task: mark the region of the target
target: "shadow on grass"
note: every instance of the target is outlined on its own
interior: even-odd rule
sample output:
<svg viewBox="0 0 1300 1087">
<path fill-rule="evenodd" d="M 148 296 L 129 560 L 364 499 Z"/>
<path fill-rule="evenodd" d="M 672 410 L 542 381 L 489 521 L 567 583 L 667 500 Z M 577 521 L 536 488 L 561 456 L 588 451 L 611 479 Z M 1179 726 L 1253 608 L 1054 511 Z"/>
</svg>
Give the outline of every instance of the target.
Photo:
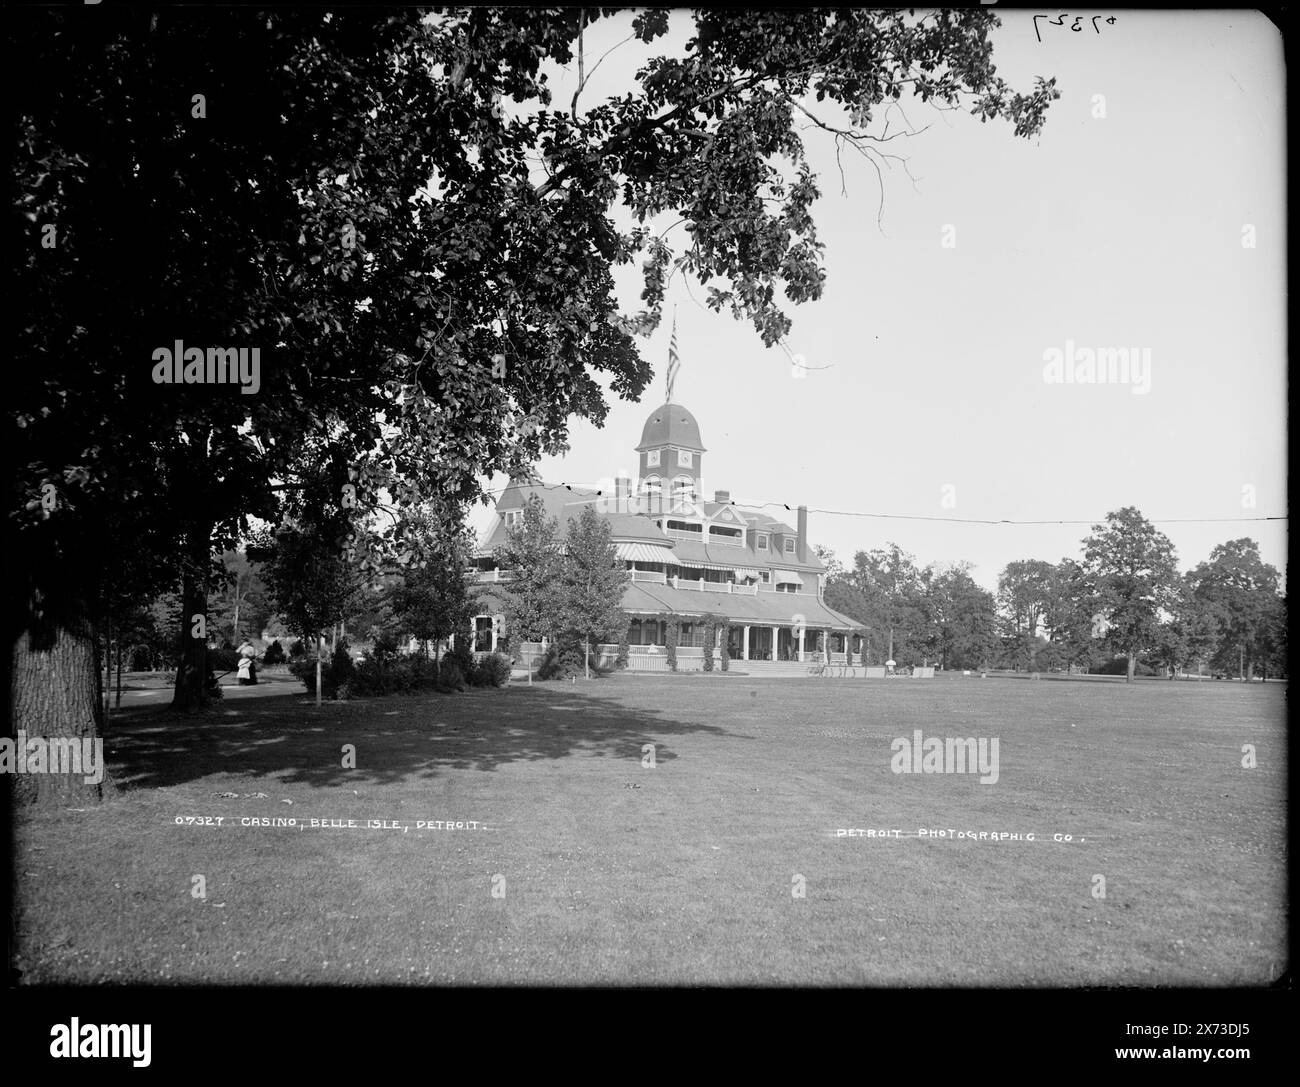
<svg viewBox="0 0 1300 1087">
<path fill-rule="evenodd" d="M 220 774 L 273 778 L 282 783 L 324 787 L 346 784 L 391 784 L 434 779 L 442 769 L 493 770 L 506 763 L 559 759 L 575 755 L 625 759 L 630 769 L 640 767 L 643 745 L 654 744 L 656 763 L 674 759 L 670 738 L 693 733 L 749 739 L 717 726 L 676 720 L 629 706 L 594 689 L 550 683 L 449 695 L 423 694 L 323 704 L 318 710 L 310 698 L 249 700 L 238 706 L 220 704 L 203 714 L 178 714 L 165 707 L 138 707 L 120 712 L 105 743 L 109 771 L 117 787 L 125 791 L 173 786 Z M 344 744 L 356 745 L 356 769 L 342 767 Z"/>
</svg>

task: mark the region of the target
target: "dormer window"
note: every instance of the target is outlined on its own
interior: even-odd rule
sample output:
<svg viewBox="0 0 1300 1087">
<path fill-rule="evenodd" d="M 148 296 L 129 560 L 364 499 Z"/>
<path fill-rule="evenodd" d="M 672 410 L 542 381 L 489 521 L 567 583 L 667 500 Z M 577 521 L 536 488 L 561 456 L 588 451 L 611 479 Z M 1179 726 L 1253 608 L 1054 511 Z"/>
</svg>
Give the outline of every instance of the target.
<svg viewBox="0 0 1300 1087">
<path fill-rule="evenodd" d="M 767 534 L 757 534 L 757 550 L 769 550 L 768 538 Z"/>
<path fill-rule="evenodd" d="M 512 509 L 504 512 L 503 518 L 505 524 L 508 528 L 522 523 L 523 519 L 523 509 Z"/>
<path fill-rule="evenodd" d="M 794 554 L 796 549 L 796 541 L 790 538 L 784 539 L 784 552 L 787 554 Z"/>
</svg>

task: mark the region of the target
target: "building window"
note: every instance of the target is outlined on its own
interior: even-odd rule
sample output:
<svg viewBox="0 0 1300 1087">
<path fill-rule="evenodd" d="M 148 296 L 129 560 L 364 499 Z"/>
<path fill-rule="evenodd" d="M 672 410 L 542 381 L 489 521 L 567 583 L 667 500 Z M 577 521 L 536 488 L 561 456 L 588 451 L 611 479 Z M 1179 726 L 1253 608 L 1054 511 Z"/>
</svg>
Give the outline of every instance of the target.
<svg viewBox="0 0 1300 1087">
<path fill-rule="evenodd" d="M 765 570 L 760 572 L 760 578 L 762 583 L 766 584 L 770 583 L 770 572 Z"/>
<path fill-rule="evenodd" d="M 522 523 L 523 519 L 523 510 L 519 509 L 506 511 L 504 514 L 504 522 L 507 527 L 511 527 Z"/>
<path fill-rule="evenodd" d="M 493 619 L 489 616 L 477 616 L 474 621 L 474 642 L 473 649 L 477 652 L 486 652 L 491 650 L 493 627 Z"/>
<path fill-rule="evenodd" d="M 793 554 L 796 549 L 796 540 L 788 538 L 784 540 L 784 552 L 788 554 Z"/>
<path fill-rule="evenodd" d="M 681 467 L 693 467 L 693 455 L 691 451 L 687 450 L 678 450 L 678 465 Z"/>
<path fill-rule="evenodd" d="M 768 536 L 764 534 L 758 534 L 757 539 L 757 550 L 768 550 Z"/>
<path fill-rule="evenodd" d="M 661 493 L 662 489 L 662 480 L 656 476 L 651 476 L 642 481 L 642 492 L 648 495 L 657 495 Z"/>
<path fill-rule="evenodd" d="M 656 449 L 647 451 L 647 467 L 656 467 L 660 465 L 660 450 Z"/>
</svg>

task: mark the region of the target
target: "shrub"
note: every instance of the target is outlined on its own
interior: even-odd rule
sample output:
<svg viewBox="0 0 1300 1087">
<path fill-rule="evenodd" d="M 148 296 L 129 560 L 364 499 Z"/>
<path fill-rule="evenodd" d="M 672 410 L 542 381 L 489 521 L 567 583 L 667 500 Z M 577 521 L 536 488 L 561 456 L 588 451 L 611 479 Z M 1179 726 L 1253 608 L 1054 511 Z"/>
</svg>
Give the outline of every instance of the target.
<svg viewBox="0 0 1300 1087">
<path fill-rule="evenodd" d="M 451 691 L 463 691 L 466 687 L 466 679 L 458 661 L 455 656 L 449 654 L 441 660 L 439 667 L 439 687 L 444 690 Z"/>
<path fill-rule="evenodd" d="M 286 662 L 288 658 L 283 647 L 278 639 L 271 642 L 267 647 L 263 656 L 263 663 L 268 666 L 282 664 Z"/>
<path fill-rule="evenodd" d="M 321 681 L 321 696 L 330 699 L 347 699 L 352 695 L 355 666 L 347 650 L 347 640 L 340 640 L 329 662 L 322 664 Z M 316 694 L 316 658 L 303 658 L 289 662 L 289 672 L 303 682 L 309 694 Z"/>
<path fill-rule="evenodd" d="M 711 673 L 714 669 L 713 647 L 710 641 L 703 649 L 704 654 L 703 661 L 703 671 Z"/>
<path fill-rule="evenodd" d="M 220 686 L 216 675 L 210 666 L 205 677 L 205 689 L 208 697 L 215 700 L 219 700 L 224 698 L 224 694 Z"/>
<path fill-rule="evenodd" d="M 289 648 L 289 655 L 291 659 L 300 659 L 306 657 L 306 649 L 301 639 L 294 639 Z"/>
<path fill-rule="evenodd" d="M 328 666 L 323 677 L 324 692 L 331 697 L 337 697 L 337 692 L 340 687 L 345 687 L 349 684 L 355 670 L 355 665 L 349 652 L 347 639 L 340 639 L 337 643 Z M 335 691 L 334 695 L 330 695 L 331 689 Z"/>
<path fill-rule="evenodd" d="M 388 678 L 381 669 L 379 662 L 369 656 L 355 665 L 350 685 L 351 692 L 361 696 L 376 695 L 388 694 Z"/>
<path fill-rule="evenodd" d="M 628 635 L 630 628 L 630 624 L 624 627 L 620 635 L 615 662 L 616 669 L 626 669 L 628 665 L 628 661 L 630 650 Z"/>
<path fill-rule="evenodd" d="M 509 683 L 511 672 L 511 662 L 508 657 L 500 653 L 492 653 L 477 664 L 476 672 L 480 686 L 504 687 Z"/>
<path fill-rule="evenodd" d="M 455 647 L 442 656 L 444 661 L 449 659 L 455 661 L 466 684 L 477 685 L 477 666 L 473 652 L 467 640 L 457 637 Z"/>
<path fill-rule="evenodd" d="M 308 694 L 315 694 L 316 686 L 315 659 L 299 658 L 290 661 L 289 672 L 303 682 Z"/>
<path fill-rule="evenodd" d="M 567 679 L 583 672 L 583 652 L 581 646 L 569 641 L 558 641 L 549 645 L 537 669 L 538 680 Z"/>
<path fill-rule="evenodd" d="M 438 673 L 421 654 L 397 655 L 390 657 L 368 653 L 361 661 L 355 664 L 349 684 L 351 693 L 355 696 L 377 696 L 419 690 L 437 689 L 440 685 Z"/>
<path fill-rule="evenodd" d="M 666 644 L 666 658 L 669 670 L 675 673 L 677 669 L 677 646 L 680 629 L 679 621 L 676 616 L 669 616 L 667 621 Z"/>
<path fill-rule="evenodd" d="M 238 669 L 239 657 L 238 651 L 231 649 L 210 647 L 207 652 L 208 663 L 218 676 Z"/>
</svg>

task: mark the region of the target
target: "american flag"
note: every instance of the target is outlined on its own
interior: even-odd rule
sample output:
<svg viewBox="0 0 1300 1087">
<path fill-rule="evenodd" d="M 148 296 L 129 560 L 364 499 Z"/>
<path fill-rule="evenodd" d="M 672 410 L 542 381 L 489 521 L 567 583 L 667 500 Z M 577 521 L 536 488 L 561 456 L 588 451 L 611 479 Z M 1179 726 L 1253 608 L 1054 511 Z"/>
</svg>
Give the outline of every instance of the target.
<svg viewBox="0 0 1300 1087">
<path fill-rule="evenodd" d="M 676 326 L 676 319 L 674 314 L 672 330 L 669 347 L 667 375 L 667 391 L 666 402 L 672 402 L 675 380 L 680 367 L 680 362 L 677 345 Z"/>
</svg>

